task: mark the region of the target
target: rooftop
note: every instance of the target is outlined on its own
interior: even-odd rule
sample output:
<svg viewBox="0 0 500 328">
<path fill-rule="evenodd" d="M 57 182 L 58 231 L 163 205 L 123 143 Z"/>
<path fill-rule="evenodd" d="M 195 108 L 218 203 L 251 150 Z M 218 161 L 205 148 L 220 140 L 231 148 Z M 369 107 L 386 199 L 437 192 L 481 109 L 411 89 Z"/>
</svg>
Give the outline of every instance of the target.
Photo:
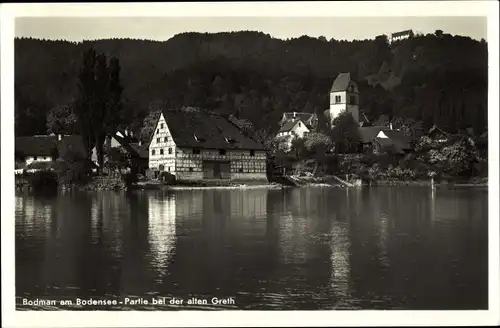
<svg viewBox="0 0 500 328">
<path fill-rule="evenodd" d="M 264 149 L 263 145 L 254 140 L 243 132 L 237 125 L 220 115 L 199 109 L 188 108 L 177 110 L 163 110 L 163 114 L 176 145 L 180 147 L 217 149 L 237 149 L 260 150 Z"/>
</svg>

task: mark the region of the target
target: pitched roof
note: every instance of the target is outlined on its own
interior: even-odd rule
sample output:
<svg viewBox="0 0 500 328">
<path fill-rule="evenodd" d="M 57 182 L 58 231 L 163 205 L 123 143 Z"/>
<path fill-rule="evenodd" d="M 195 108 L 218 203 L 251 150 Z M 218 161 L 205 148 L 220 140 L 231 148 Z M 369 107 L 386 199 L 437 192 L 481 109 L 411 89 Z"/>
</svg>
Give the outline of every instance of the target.
<svg viewBox="0 0 500 328">
<path fill-rule="evenodd" d="M 287 132 L 291 131 L 298 121 L 286 121 L 280 128 L 278 132 Z"/>
<path fill-rule="evenodd" d="M 236 149 L 263 150 L 264 146 L 245 134 L 238 126 L 220 115 L 192 108 L 186 108 L 179 110 L 164 110 L 163 114 L 176 145 L 180 147 L 220 149 Z"/>
<path fill-rule="evenodd" d="M 290 120 L 295 118 L 298 119 L 302 120 L 305 123 L 310 120 L 316 118 L 316 114 L 315 113 L 295 112 L 285 112 L 284 115 L 284 119 L 286 120 Z"/>
<path fill-rule="evenodd" d="M 398 150 L 406 150 L 411 149 L 410 140 L 410 138 L 405 135 L 403 131 L 397 130 L 383 130 L 384 134 L 389 138 Z"/>
<path fill-rule="evenodd" d="M 392 151 L 396 153 L 405 153 L 399 148 L 398 148 L 392 140 L 388 138 L 377 138 L 379 137 L 372 139 L 377 143 L 384 149 Z"/>
<path fill-rule="evenodd" d="M 130 146 L 133 150 L 136 155 L 140 158 L 145 159 L 149 158 L 149 153 L 147 147 L 148 146 L 140 145 L 137 143 L 130 143 Z"/>
<path fill-rule="evenodd" d="M 335 80 L 334 81 L 330 92 L 346 91 L 351 80 L 350 73 L 339 73 Z"/>
<path fill-rule="evenodd" d="M 15 151 L 23 154 L 26 156 L 50 156 L 53 154 L 53 150 L 57 148 L 57 137 L 51 136 L 41 135 L 43 136 L 37 136 L 15 137 Z"/>
<path fill-rule="evenodd" d="M 387 128 L 383 126 L 371 126 L 367 127 L 359 127 L 358 129 L 361 143 L 368 143 L 372 141 L 378 134 L 378 133 L 383 130 Z"/>
<path fill-rule="evenodd" d="M 405 30 L 403 31 L 392 33 L 392 37 L 396 37 L 405 35 L 410 34 L 414 33 L 413 32 L 412 30 Z"/>
<path fill-rule="evenodd" d="M 85 156 L 85 149 L 82 137 L 81 135 L 68 135 L 62 137 L 58 144 L 59 156 L 59 157 L 63 157 L 66 152 L 68 151 L 72 151 L 82 156 Z"/>
</svg>

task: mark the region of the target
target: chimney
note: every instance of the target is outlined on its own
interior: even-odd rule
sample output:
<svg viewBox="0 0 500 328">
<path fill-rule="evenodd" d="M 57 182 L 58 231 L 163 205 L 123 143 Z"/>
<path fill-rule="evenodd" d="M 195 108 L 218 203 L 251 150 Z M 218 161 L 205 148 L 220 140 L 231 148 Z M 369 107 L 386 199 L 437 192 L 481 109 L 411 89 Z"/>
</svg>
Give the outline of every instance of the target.
<svg viewBox="0 0 500 328">
<path fill-rule="evenodd" d="M 127 136 L 128 138 L 128 129 L 125 129 L 124 133 L 126 137 Z"/>
<path fill-rule="evenodd" d="M 389 124 L 389 129 L 392 130 L 393 128 L 392 123 Z"/>
<path fill-rule="evenodd" d="M 138 146 L 142 146 L 142 140 L 139 140 L 138 144 L 140 145 Z"/>
<path fill-rule="evenodd" d="M 62 135 L 60 134 L 57 135 L 58 141 L 61 141 L 62 139 Z"/>
</svg>

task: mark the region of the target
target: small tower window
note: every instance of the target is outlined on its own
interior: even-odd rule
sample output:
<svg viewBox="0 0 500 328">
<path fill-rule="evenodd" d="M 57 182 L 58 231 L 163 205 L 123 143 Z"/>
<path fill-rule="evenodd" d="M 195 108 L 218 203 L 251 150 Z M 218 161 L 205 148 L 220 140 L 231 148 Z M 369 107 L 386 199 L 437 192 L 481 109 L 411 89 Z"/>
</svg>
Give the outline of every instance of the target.
<svg viewBox="0 0 500 328">
<path fill-rule="evenodd" d="M 341 96 L 335 96 L 335 101 L 336 103 L 340 103 L 341 101 Z"/>
</svg>

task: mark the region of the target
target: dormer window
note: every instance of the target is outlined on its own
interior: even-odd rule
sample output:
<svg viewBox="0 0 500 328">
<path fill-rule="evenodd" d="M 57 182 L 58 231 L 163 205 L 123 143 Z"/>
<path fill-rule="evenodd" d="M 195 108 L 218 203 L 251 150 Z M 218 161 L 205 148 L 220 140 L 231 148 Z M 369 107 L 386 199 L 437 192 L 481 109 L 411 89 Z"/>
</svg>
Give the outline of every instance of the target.
<svg viewBox="0 0 500 328">
<path fill-rule="evenodd" d="M 204 142 L 205 140 L 204 138 L 200 137 L 199 137 L 195 134 L 193 134 L 194 139 L 198 142 Z"/>
<path fill-rule="evenodd" d="M 227 143 L 234 144 L 236 142 L 233 138 L 229 137 L 225 137 L 226 144 Z"/>
</svg>

